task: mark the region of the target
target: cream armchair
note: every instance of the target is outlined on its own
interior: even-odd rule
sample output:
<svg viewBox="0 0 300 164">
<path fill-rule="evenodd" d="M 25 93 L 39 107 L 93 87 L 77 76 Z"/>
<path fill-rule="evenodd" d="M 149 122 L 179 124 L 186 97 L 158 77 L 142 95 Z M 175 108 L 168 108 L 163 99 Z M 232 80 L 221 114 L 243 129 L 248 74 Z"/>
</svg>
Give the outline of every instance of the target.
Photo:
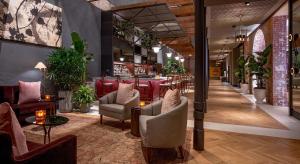
<svg viewBox="0 0 300 164">
<path fill-rule="evenodd" d="M 129 100 L 125 103 L 125 105 L 116 104 L 117 91 L 112 92 L 104 96 L 99 99 L 99 106 L 100 122 L 102 125 L 103 115 L 109 117 L 113 118 L 118 119 L 122 122 L 122 130 L 124 130 L 124 126 L 125 120 L 127 120 L 131 118 L 131 108 L 140 106 L 139 105 L 140 97 L 139 91 L 135 90 L 134 91 L 134 96 Z"/>
<path fill-rule="evenodd" d="M 139 123 L 140 133 L 142 140 L 143 145 L 147 151 L 147 159 L 150 163 L 151 148 L 177 148 L 178 146 L 182 158 L 183 156 L 183 150 L 182 146 L 185 142 L 187 123 L 188 102 L 187 98 L 182 96 L 181 99 L 181 103 L 169 112 L 161 114 L 162 101 L 158 101 L 144 107 L 142 111 L 142 115 L 140 117 Z"/>
</svg>

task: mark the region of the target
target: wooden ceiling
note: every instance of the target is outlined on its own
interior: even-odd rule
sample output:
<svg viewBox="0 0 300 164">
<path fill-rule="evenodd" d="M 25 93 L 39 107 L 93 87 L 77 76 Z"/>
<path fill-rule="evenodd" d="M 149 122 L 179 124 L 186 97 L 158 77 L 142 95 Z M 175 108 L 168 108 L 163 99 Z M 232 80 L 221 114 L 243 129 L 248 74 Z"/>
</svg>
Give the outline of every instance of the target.
<svg viewBox="0 0 300 164">
<path fill-rule="evenodd" d="M 194 50 L 193 43 L 195 30 L 194 27 L 195 18 L 194 17 L 194 5 L 193 0 L 88 0 L 97 6 L 96 3 L 104 3 L 104 1 L 112 3 L 111 8 L 113 10 L 122 8 L 126 7 L 129 8 L 139 7 L 145 5 L 161 3 L 166 3 L 170 10 L 176 17 L 177 21 L 185 32 L 186 36 L 178 38 L 161 39 L 162 43 L 172 48 L 176 51 L 183 55 L 187 55 L 194 54 Z M 232 24 L 236 24 L 240 21 L 232 18 L 232 15 L 228 14 L 229 16 L 224 15 L 224 19 L 226 16 L 226 19 L 217 20 L 222 22 L 227 21 L 229 25 L 226 26 L 227 30 L 222 30 L 223 27 L 212 26 L 214 20 L 211 19 L 215 16 L 209 14 L 214 13 L 214 9 L 215 7 L 218 11 L 220 13 L 224 12 L 224 14 L 233 12 L 231 10 L 238 11 L 242 10 L 240 8 L 236 8 L 232 9 L 230 4 L 236 4 L 238 3 L 243 4 L 246 2 L 253 2 L 255 3 L 259 1 L 272 1 L 270 0 L 205 0 L 205 5 L 208 6 L 209 10 L 207 17 L 208 21 L 208 28 L 212 28 L 207 31 L 209 32 L 208 37 L 212 36 L 215 36 L 214 33 L 221 33 L 222 31 L 225 33 L 232 32 Z M 209 42 L 210 46 L 214 47 L 214 43 L 221 42 L 220 40 L 226 40 L 227 37 L 223 37 L 226 35 L 220 35 L 220 38 L 216 38 L 219 40 L 214 40 L 214 42 L 211 42 L 209 37 Z M 216 46 L 216 47 L 209 50 L 212 52 L 219 50 L 220 46 Z M 262 23 L 257 21 L 253 19 L 252 23 Z M 269 14 L 268 11 L 260 11 Z M 257 10 L 261 10 L 262 8 L 257 8 Z M 254 18 L 255 14 L 251 16 Z M 230 18 L 232 20 L 225 20 Z M 227 5 L 230 8 L 226 8 Z M 262 17 L 264 15 L 258 15 Z M 222 41 L 222 46 L 224 44 Z"/>
</svg>

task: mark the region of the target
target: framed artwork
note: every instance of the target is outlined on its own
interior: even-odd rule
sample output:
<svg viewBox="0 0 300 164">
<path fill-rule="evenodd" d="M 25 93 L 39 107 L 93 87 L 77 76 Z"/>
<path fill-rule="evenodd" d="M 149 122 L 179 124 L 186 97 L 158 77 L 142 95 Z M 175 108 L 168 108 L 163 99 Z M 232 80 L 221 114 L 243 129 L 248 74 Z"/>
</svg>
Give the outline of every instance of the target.
<svg viewBox="0 0 300 164">
<path fill-rule="evenodd" d="M 62 9 L 58 6 L 54 4 L 48 2 L 44 0 L 0 0 L 0 38 L 8 40 L 17 41 L 53 47 L 62 47 L 62 37 L 61 39 L 62 31 Z"/>
</svg>

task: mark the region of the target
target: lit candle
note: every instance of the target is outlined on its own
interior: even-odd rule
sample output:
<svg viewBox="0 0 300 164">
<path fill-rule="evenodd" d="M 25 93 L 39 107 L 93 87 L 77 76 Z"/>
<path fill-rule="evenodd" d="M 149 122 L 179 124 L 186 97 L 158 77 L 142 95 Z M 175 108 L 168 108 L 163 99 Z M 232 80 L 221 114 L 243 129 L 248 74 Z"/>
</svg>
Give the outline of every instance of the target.
<svg viewBox="0 0 300 164">
<path fill-rule="evenodd" d="M 140 107 L 144 107 L 145 106 L 145 102 L 143 101 L 140 102 Z"/>
<path fill-rule="evenodd" d="M 49 95 L 45 95 L 45 99 L 46 101 L 50 101 L 51 100 L 51 96 Z"/>
<path fill-rule="evenodd" d="M 46 110 L 38 110 L 35 112 L 36 122 L 38 124 L 43 124 L 45 122 L 46 116 Z"/>
</svg>

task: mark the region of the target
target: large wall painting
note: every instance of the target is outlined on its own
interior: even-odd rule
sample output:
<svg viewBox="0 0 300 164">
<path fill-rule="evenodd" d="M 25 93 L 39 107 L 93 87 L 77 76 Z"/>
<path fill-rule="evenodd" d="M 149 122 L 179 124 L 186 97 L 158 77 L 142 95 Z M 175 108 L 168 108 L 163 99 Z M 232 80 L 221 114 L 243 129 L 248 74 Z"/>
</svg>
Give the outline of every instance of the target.
<svg viewBox="0 0 300 164">
<path fill-rule="evenodd" d="M 59 7 L 43 0 L 0 0 L 0 38 L 5 39 L 24 42 L 54 47 L 62 47 L 62 41 L 61 37 L 62 31 L 62 9 Z"/>
</svg>

